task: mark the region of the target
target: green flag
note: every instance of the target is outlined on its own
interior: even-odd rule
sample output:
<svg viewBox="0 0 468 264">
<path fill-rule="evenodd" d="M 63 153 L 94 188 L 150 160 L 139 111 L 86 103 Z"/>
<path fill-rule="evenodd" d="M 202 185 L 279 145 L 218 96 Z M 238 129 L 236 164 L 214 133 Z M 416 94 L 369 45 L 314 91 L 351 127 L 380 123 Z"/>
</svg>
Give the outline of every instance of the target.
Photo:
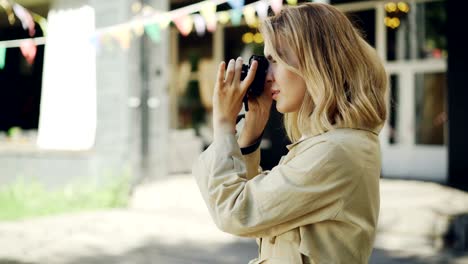
<svg viewBox="0 0 468 264">
<path fill-rule="evenodd" d="M 4 46 L 0 46 L 0 69 L 4 69 L 5 65 L 6 55 L 6 48 Z"/>
<path fill-rule="evenodd" d="M 150 37 L 153 42 L 158 43 L 161 41 L 160 28 L 158 24 L 150 24 L 152 25 L 147 25 L 145 26 L 145 30 L 146 34 Z"/>
<path fill-rule="evenodd" d="M 239 26 L 241 22 L 242 18 L 242 11 L 239 9 L 232 9 L 230 13 L 231 17 L 231 23 L 235 26 Z"/>
</svg>

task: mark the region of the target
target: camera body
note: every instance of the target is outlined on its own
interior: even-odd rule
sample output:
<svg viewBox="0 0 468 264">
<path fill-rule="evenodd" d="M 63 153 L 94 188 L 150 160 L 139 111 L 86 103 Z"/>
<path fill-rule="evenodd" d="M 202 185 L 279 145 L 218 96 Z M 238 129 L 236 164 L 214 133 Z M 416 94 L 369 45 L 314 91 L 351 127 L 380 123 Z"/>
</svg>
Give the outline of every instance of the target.
<svg viewBox="0 0 468 264">
<path fill-rule="evenodd" d="M 253 61 L 257 59 L 258 65 L 254 79 L 250 85 L 247 91 L 246 97 L 250 98 L 252 97 L 256 97 L 260 96 L 263 92 L 265 84 L 266 76 L 268 71 L 269 63 L 267 59 L 263 56 L 256 55 L 252 55 L 249 60 L 249 64 L 247 66 L 246 64 L 242 65 L 241 80 L 244 80 L 247 75 L 248 71 L 251 66 Z"/>
</svg>

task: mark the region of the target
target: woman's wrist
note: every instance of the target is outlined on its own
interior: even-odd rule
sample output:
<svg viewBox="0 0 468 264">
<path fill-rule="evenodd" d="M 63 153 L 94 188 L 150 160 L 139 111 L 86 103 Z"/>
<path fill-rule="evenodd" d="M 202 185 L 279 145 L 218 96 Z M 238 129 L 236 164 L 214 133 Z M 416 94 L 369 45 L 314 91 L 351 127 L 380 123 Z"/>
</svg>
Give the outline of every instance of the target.
<svg viewBox="0 0 468 264">
<path fill-rule="evenodd" d="M 263 132 L 255 133 L 243 130 L 238 139 L 238 143 L 240 148 L 244 148 L 252 145 L 262 136 Z"/>
<path fill-rule="evenodd" d="M 239 138 L 241 140 L 238 140 L 239 145 L 241 152 L 243 155 L 247 155 L 252 153 L 256 151 L 260 146 L 262 140 L 263 132 L 260 135 L 253 140 L 247 140 Z"/>
<path fill-rule="evenodd" d="M 250 138 L 246 139 L 245 137 L 239 137 L 238 142 L 240 148 L 244 148 L 249 146 L 252 145 L 255 141 L 255 139 Z"/>
<path fill-rule="evenodd" d="M 221 120 L 213 119 L 213 131 L 214 139 L 215 139 L 220 136 L 227 134 L 232 134 L 234 135 L 236 131 L 235 122 L 233 125 L 233 123 L 226 120 Z"/>
</svg>

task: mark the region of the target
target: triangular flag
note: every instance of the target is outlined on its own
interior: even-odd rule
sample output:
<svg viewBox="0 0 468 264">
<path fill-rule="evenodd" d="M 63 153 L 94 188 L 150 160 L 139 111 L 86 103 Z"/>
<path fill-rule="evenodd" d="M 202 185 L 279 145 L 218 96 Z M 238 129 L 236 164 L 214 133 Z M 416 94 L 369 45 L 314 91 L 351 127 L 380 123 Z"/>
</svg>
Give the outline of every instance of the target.
<svg viewBox="0 0 468 264">
<path fill-rule="evenodd" d="M 246 6 L 243 11 L 245 20 L 248 26 L 252 27 L 256 27 L 258 24 L 257 18 L 255 14 L 255 8 L 252 6 Z"/>
<path fill-rule="evenodd" d="M 43 33 L 42 35 L 45 36 L 47 35 L 47 20 L 43 17 L 33 13 L 33 18 L 36 23 L 38 23 Z"/>
<path fill-rule="evenodd" d="M 209 21 L 205 22 L 207 23 L 206 25 L 207 29 L 209 32 L 213 32 L 216 31 L 217 26 L 217 22 L 216 19 L 214 20 Z"/>
<path fill-rule="evenodd" d="M 222 12 L 218 12 L 218 19 L 221 24 L 227 24 L 229 22 L 230 18 L 229 12 L 227 11 L 220 11 Z"/>
<path fill-rule="evenodd" d="M 268 7 L 269 7 L 267 2 L 262 0 L 263 1 L 258 1 L 255 6 L 256 10 L 257 13 L 260 18 L 261 19 L 263 20 L 267 18 L 268 14 Z"/>
<path fill-rule="evenodd" d="M 242 9 L 244 6 L 245 1 L 243 0 L 228 0 L 229 5 L 234 9 Z"/>
<path fill-rule="evenodd" d="M 142 25 L 136 25 L 133 29 L 133 34 L 134 32 L 135 36 L 140 37 L 144 34 L 144 26 Z"/>
<path fill-rule="evenodd" d="M 35 43 L 31 40 L 25 40 L 27 41 L 22 41 L 20 45 L 20 49 L 28 64 L 32 65 L 34 62 L 35 57 L 37 52 L 37 47 Z"/>
<path fill-rule="evenodd" d="M 159 20 L 159 24 L 160 28 L 165 29 L 168 27 L 171 22 L 171 20 L 170 16 L 166 13 L 165 13 L 161 15 Z"/>
<path fill-rule="evenodd" d="M 131 35 L 129 30 L 127 29 L 123 29 L 114 33 L 114 36 L 119 43 L 121 48 L 125 50 L 129 49 L 131 44 Z"/>
<path fill-rule="evenodd" d="M 271 7 L 275 14 L 278 14 L 281 10 L 283 5 L 283 1 L 281 0 L 271 0 Z"/>
<path fill-rule="evenodd" d="M 174 22 L 177 28 L 183 36 L 188 36 L 192 30 L 193 28 L 193 21 L 191 17 L 192 16 L 183 16 L 175 19 L 174 18 Z"/>
<path fill-rule="evenodd" d="M 153 42 L 158 43 L 161 41 L 161 37 L 159 24 L 149 24 L 151 25 L 146 25 L 145 28 L 144 27 L 146 33 L 150 38 Z"/>
<path fill-rule="evenodd" d="M 6 60 L 6 48 L 4 46 L 0 46 L 0 69 L 4 69 Z"/>
<path fill-rule="evenodd" d="M 0 6 L 2 6 L 8 18 L 10 25 L 14 25 L 15 21 L 16 21 L 14 12 L 13 11 L 11 4 L 10 5 L 9 1 L 4 0 L 0 0 Z"/>
<path fill-rule="evenodd" d="M 29 12 L 22 6 L 18 4 L 14 3 L 13 8 L 14 12 L 19 19 L 20 19 L 23 29 L 27 30 L 31 38 L 35 35 L 35 23 L 33 18 Z"/>
<path fill-rule="evenodd" d="M 213 32 L 215 31 L 217 26 L 216 11 L 217 5 L 213 2 L 206 2 L 202 7 L 200 11 L 201 14 L 206 22 L 205 23 L 208 30 L 208 31 Z"/>
<path fill-rule="evenodd" d="M 231 15 L 231 19 L 232 25 L 237 26 L 239 26 L 241 22 L 242 16 L 242 10 L 232 9 L 230 13 Z"/>
<path fill-rule="evenodd" d="M 194 14 L 193 16 L 193 20 L 196 32 L 198 36 L 204 36 L 206 31 L 206 24 L 204 19 L 201 15 L 197 14 Z"/>
</svg>

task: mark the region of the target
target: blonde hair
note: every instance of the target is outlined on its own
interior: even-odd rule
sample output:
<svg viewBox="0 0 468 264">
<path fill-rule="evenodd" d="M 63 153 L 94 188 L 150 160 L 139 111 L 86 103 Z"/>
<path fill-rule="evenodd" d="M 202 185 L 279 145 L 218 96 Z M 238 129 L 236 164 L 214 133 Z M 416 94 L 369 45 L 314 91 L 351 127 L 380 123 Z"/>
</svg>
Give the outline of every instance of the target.
<svg viewBox="0 0 468 264">
<path fill-rule="evenodd" d="M 307 91 L 299 111 L 285 114 L 284 121 L 287 134 L 293 142 L 297 141 L 302 135 L 319 134 L 338 127 L 361 128 L 373 129 L 381 126 L 386 119 L 387 111 L 386 100 L 387 78 L 385 70 L 375 51 L 362 37 L 343 13 L 331 5 L 315 3 L 305 3 L 298 6 L 284 9 L 277 15 L 268 18 L 260 25 L 260 31 L 264 37 L 266 43 L 272 47 L 272 56 L 280 63 L 303 78 L 307 87 Z M 289 49 L 289 53 L 297 56 L 298 64 L 293 66 L 288 62 L 283 49 Z"/>
</svg>

